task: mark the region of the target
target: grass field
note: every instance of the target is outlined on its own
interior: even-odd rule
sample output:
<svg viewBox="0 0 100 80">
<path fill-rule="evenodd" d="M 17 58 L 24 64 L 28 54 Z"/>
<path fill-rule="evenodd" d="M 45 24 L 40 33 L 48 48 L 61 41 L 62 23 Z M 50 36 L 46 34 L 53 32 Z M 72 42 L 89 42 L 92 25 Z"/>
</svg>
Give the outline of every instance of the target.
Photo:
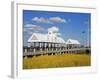
<svg viewBox="0 0 100 80">
<path fill-rule="evenodd" d="M 27 57 L 23 58 L 23 69 L 29 69 L 44 68 L 50 68 L 65 67 L 71 67 L 86 66 L 90 66 L 91 64 L 91 56 L 86 54 L 64 54 L 62 55 L 51 55 L 47 56 L 49 55 L 37 56 L 39 57 L 34 56 L 29 58 Z"/>
</svg>

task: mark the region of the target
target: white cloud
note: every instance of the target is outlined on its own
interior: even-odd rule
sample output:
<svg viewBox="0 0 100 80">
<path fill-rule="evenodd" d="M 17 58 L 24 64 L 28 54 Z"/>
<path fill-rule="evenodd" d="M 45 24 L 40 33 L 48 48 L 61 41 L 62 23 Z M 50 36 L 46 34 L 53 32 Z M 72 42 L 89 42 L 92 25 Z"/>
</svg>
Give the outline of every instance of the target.
<svg viewBox="0 0 100 80">
<path fill-rule="evenodd" d="M 58 36 L 61 36 L 61 33 L 57 33 Z"/>
<path fill-rule="evenodd" d="M 66 20 L 59 17 L 52 17 L 48 19 L 52 22 L 56 22 L 65 23 L 66 21 Z"/>
<path fill-rule="evenodd" d="M 37 25 L 30 24 L 26 24 L 23 26 L 28 28 L 31 27 L 35 26 Z"/>
<path fill-rule="evenodd" d="M 66 23 L 66 20 L 62 18 L 58 17 L 53 17 L 47 18 L 39 17 L 35 17 L 31 19 L 33 20 L 32 21 L 43 23 Z"/>
<path fill-rule="evenodd" d="M 61 36 L 61 33 L 59 33 L 59 28 L 55 26 L 50 27 L 52 28 L 48 28 L 48 32 L 51 32 L 57 36 Z"/>
<path fill-rule="evenodd" d="M 55 26 L 54 26 L 50 28 L 48 28 L 49 33 L 50 32 L 57 33 L 59 30 L 59 28 Z"/>
<path fill-rule="evenodd" d="M 26 28 L 30 30 L 39 31 L 44 31 L 46 30 L 42 27 L 37 25 L 30 24 L 26 24 L 25 27 Z"/>
<path fill-rule="evenodd" d="M 47 19 L 42 17 L 38 18 L 39 17 L 35 17 L 31 20 L 33 21 L 43 23 L 52 23 Z"/>
</svg>

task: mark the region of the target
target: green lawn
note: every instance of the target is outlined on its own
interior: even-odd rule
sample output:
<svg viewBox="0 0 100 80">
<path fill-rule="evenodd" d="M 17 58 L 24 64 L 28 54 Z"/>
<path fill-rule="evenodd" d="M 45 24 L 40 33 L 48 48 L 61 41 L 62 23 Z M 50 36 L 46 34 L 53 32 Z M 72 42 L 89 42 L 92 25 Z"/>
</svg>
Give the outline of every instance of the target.
<svg viewBox="0 0 100 80">
<path fill-rule="evenodd" d="M 30 57 L 27 57 L 23 58 L 23 69 L 29 69 L 44 68 L 50 68 L 65 67 L 70 67 L 85 66 L 90 66 L 91 64 L 91 56 L 86 54 L 65 54 L 61 55 L 48 55 L 50 56 L 46 55 L 38 56 L 39 57 L 34 56 L 29 58 Z"/>
</svg>

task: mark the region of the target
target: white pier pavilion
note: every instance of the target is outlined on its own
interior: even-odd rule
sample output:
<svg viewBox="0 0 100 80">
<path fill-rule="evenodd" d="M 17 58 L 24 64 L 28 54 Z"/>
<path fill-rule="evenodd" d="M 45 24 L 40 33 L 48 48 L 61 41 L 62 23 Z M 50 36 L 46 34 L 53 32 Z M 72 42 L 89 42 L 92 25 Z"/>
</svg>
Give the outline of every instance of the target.
<svg viewBox="0 0 100 80">
<path fill-rule="evenodd" d="M 31 52 L 31 54 L 38 54 L 49 53 L 53 53 L 53 54 L 57 52 L 58 54 L 58 52 L 61 53 L 77 53 L 81 50 L 77 49 L 81 47 L 81 46 L 80 42 L 78 40 L 70 39 L 69 38 L 66 42 L 61 36 L 59 36 L 57 32 L 50 30 L 49 29 L 47 34 L 35 33 L 33 33 L 28 40 L 28 46 L 26 49 L 24 46 L 24 53 L 25 53 L 29 54 L 27 53 Z"/>
</svg>

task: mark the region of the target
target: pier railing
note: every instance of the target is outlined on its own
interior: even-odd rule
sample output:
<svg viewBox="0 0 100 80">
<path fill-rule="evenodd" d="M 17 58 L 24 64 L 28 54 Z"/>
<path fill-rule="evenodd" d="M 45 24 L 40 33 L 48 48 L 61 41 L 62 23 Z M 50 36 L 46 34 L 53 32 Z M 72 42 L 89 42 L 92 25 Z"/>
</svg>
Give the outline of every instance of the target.
<svg viewBox="0 0 100 80">
<path fill-rule="evenodd" d="M 63 48 L 53 48 L 47 49 L 49 48 L 44 49 L 40 48 L 41 49 L 29 48 L 24 48 L 23 52 L 23 56 L 28 56 L 41 55 L 47 55 L 45 54 L 49 55 L 54 54 L 52 55 L 59 54 L 71 53 L 75 54 L 73 53 L 90 53 L 90 48 L 82 47 L 84 48 L 73 48 L 69 49 Z"/>
</svg>

